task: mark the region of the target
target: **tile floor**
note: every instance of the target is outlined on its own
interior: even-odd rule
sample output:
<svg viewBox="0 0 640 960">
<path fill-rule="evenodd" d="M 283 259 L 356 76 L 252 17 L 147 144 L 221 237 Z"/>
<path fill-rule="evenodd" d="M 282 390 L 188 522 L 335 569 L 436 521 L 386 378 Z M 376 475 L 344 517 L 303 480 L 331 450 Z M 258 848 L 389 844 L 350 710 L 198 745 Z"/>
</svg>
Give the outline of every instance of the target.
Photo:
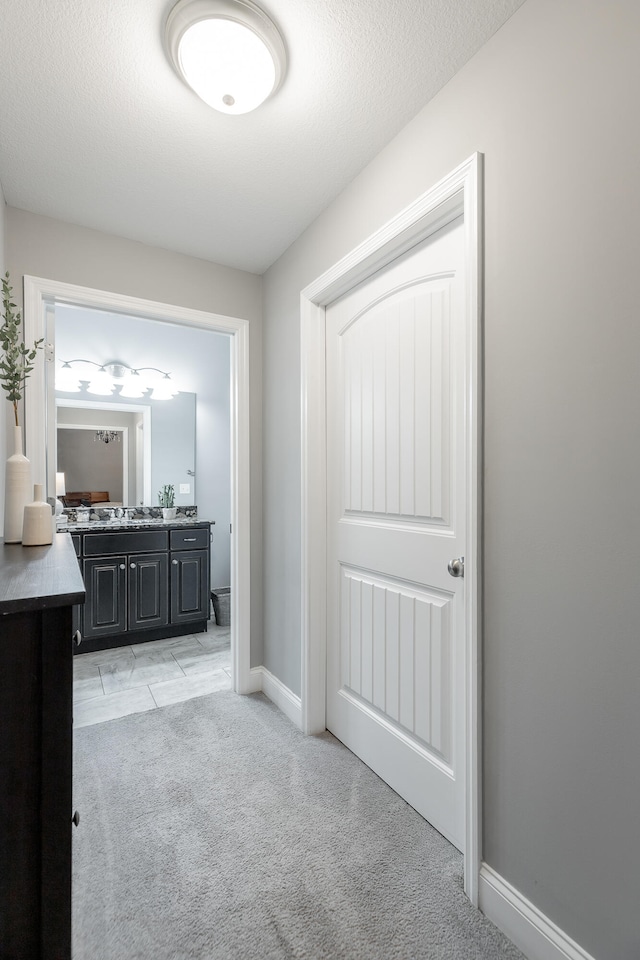
<svg viewBox="0 0 640 960">
<path fill-rule="evenodd" d="M 230 629 L 210 622 L 206 633 L 154 641 L 74 656 L 74 728 L 86 726 L 190 699 L 217 691 L 231 689 L 230 656 Z"/>
</svg>

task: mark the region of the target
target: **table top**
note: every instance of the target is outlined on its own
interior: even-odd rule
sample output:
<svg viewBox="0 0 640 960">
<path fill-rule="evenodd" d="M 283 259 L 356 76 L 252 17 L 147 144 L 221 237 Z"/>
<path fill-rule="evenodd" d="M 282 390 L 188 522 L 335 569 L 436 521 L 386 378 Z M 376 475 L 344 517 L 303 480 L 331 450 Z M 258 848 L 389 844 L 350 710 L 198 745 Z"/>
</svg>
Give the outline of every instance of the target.
<svg viewBox="0 0 640 960">
<path fill-rule="evenodd" d="M 51 545 L 25 547 L 20 544 L 6 544 L 0 539 L 0 616 L 20 612 L 32 611 L 83 603 L 85 598 L 85 589 L 74 548 L 70 536 L 55 535 Z"/>
</svg>

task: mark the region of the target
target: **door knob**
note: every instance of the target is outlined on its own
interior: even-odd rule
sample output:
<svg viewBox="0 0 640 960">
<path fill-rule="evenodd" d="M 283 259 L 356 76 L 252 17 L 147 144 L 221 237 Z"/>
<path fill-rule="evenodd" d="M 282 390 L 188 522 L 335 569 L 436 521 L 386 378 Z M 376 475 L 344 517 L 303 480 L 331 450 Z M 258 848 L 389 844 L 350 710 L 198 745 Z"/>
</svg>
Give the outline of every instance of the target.
<svg viewBox="0 0 640 960">
<path fill-rule="evenodd" d="M 448 566 L 448 572 L 452 577 L 457 578 L 464 577 L 464 556 L 456 559 L 449 561 Z"/>
<path fill-rule="evenodd" d="M 124 570 L 126 569 L 126 567 L 124 563 L 119 565 L 119 569 Z"/>
<path fill-rule="evenodd" d="M 177 559 L 173 559 L 172 562 L 173 565 L 178 565 L 178 561 Z"/>
<path fill-rule="evenodd" d="M 79 825 L 80 820 L 80 816 L 78 811 L 76 810 L 72 818 L 72 821 L 76 827 Z"/>
<path fill-rule="evenodd" d="M 78 629 L 75 633 L 73 639 L 74 645 L 78 646 L 81 644 L 82 640 L 82 635 L 80 630 Z"/>
<path fill-rule="evenodd" d="M 136 564 L 134 563 L 130 563 L 130 567 L 131 569 L 135 569 L 136 568 Z"/>
</svg>

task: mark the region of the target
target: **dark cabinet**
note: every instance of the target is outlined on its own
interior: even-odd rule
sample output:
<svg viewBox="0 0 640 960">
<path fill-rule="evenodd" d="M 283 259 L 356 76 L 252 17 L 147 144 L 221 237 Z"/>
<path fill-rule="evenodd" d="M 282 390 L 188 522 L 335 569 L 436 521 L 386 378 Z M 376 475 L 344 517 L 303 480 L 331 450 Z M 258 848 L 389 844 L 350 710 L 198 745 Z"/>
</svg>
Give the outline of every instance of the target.
<svg viewBox="0 0 640 960">
<path fill-rule="evenodd" d="M 209 531 L 205 528 L 170 530 L 171 572 L 171 622 L 176 624 L 193 622 L 209 616 L 210 595 L 209 574 Z"/>
<path fill-rule="evenodd" d="M 208 566 L 208 555 L 206 551 L 198 550 L 172 553 L 171 566 L 171 623 L 185 623 L 208 616 L 210 598 Z"/>
<path fill-rule="evenodd" d="M 166 554 L 130 555 L 128 559 L 128 628 L 132 630 L 163 626 L 168 623 L 168 605 L 167 582 L 168 558 Z"/>
<path fill-rule="evenodd" d="M 86 558 L 83 563 L 87 598 L 84 620 L 84 638 L 88 639 L 131 630 L 162 626 L 168 624 L 168 601 L 166 585 L 167 581 L 168 559 L 166 554 L 140 554 L 106 558 Z"/>
<path fill-rule="evenodd" d="M 69 535 L 59 534 L 49 546 L 0 545 L 0 803 L 0 819 L 4 827 L 0 849 L 0 954 L 4 960 L 70 960 L 71 948 L 72 715 L 72 605 L 83 603 L 84 587 Z"/>
<path fill-rule="evenodd" d="M 82 619 L 76 626 L 83 633 L 83 643 L 78 653 L 109 647 L 206 630 L 210 600 L 210 524 L 204 522 L 178 529 L 128 530 L 84 532 L 78 536 L 77 549 L 86 584 L 87 598 Z"/>
<path fill-rule="evenodd" d="M 126 628 L 126 556 L 117 556 L 112 558 L 84 559 L 83 570 L 86 593 L 86 601 L 84 613 L 83 639 L 87 639 L 123 632 Z"/>
</svg>

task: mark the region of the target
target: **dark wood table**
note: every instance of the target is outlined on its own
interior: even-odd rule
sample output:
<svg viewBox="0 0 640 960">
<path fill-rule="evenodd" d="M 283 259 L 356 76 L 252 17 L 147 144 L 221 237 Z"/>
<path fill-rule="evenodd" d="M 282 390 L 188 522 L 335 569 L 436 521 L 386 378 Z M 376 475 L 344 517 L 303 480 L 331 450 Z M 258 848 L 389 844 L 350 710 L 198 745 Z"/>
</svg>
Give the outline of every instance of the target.
<svg viewBox="0 0 640 960">
<path fill-rule="evenodd" d="M 68 960 L 71 956 L 72 703 L 72 605 L 84 603 L 84 586 L 71 540 L 67 534 L 57 534 L 52 545 L 31 547 L 0 542 L 0 956 L 5 960 Z"/>
</svg>

